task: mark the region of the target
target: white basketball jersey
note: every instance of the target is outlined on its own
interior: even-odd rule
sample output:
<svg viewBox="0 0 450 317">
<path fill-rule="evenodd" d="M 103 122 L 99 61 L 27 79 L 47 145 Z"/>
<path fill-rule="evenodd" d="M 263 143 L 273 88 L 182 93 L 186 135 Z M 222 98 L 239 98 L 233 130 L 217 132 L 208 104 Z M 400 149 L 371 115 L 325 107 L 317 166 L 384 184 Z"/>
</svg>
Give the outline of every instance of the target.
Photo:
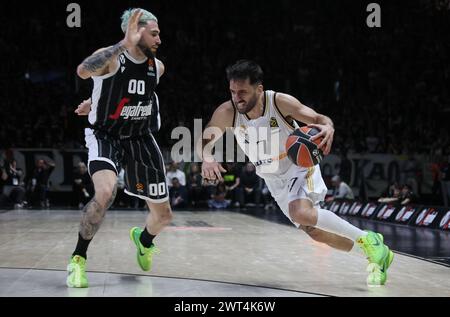
<svg viewBox="0 0 450 317">
<path fill-rule="evenodd" d="M 294 130 L 294 126 L 287 122 L 278 108 L 275 101 L 276 92 L 269 90 L 264 92 L 264 107 L 262 116 L 252 120 L 245 114 L 240 114 L 236 109 L 234 121 L 234 132 L 237 142 L 242 150 L 256 167 L 256 172 L 260 177 L 267 178 L 281 176 L 287 172 L 289 168 L 294 165 L 287 156 L 285 148 L 285 144 L 288 137 Z"/>
</svg>

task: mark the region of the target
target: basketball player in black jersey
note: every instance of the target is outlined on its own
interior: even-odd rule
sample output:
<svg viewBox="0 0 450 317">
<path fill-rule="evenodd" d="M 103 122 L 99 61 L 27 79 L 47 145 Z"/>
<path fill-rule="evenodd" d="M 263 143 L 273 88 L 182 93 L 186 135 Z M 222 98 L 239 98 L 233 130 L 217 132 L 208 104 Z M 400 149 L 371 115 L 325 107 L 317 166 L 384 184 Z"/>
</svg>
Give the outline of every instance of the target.
<svg viewBox="0 0 450 317">
<path fill-rule="evenodd" d="M 86 58 L 77 68 L 77 73 L 82 79 L 92 78 L 94 83 L 89 114 L 90 127 L 85 130 L 86 143 L 89 150 L 89 161 L 88 166 L 95 188 L 95 196 L 84 208 L 79 231 L 78 242 L 68 267 L 67 286 L 72 287 L 89 287 L 85 271 L 88 245 L 98 230 L 108 209 L 114 201 L 117 188 L 117 174 L 121 167 L 125 169 L 125 177 L 126 193 L 144 199 L 151 211 L 147 217 L 146 226 L 143 230 L 136 227 L 131 229 L 130 236 L 137 248 L 137 262 L 144 271 L 150 271 L 153 253 L 157 250 L 152 241 L 172 219 L 172 213 L 168 200 L 168 192 L 162 155 L 150 131 L 159 129 L 158 100 L 155 89 L 164 70 L 164 65 L 154 57 L 161 42 L 158 21 L 152 13 L 141 9 L 126 10 L 122 17 L 122 29 L 125 35 L 124 39 L 115 45 L 97 50 L 94 54 Z"/>
</svg>

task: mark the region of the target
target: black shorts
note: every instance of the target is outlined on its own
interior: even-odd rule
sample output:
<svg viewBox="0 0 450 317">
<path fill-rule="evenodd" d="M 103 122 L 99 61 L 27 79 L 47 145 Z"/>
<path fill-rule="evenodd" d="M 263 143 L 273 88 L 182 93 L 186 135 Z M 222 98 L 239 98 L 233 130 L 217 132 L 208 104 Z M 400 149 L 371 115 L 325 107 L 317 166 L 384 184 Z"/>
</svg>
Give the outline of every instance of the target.
<svg viewBox="0 0 450 317">
<path fill-rule="evenodd" d="M 130 195 L 138 197 L 142 199 L 157 203 L 161 203 L 168 200 L 168 191 L 164 161 L 157 143 L 152 135 L 144 136 L 137 138 L 120 139 L 112 137 L 103 132 L 86 128 L 85 133 L 86 146 L 89 148 L 89 157 L 88 164 L 91 177 L 94 172 L 91 167 L 91 162 L 96 161 L 107 162 L 117 174 L 124 168 L 124 174 L 125 192 Z"/>
</svg>

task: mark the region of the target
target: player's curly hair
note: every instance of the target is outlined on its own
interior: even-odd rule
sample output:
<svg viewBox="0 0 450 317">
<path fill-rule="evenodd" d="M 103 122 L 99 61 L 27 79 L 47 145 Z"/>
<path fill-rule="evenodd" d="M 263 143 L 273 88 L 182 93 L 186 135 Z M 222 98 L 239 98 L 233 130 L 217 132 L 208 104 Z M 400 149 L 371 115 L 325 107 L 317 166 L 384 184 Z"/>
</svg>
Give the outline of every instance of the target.
<svg viewBox="0 0 450 317">
<path fill-rule="evenodd" d="M 129 20 L 132 15 L 136 10 L 140 10 L 143 13 L 139 20 L 139 24 L 146 24 L 147 22 L 152 20 L 158 22 L 158 21 L 155 15 L 148 11 L 141 8 L 131 8 L 123 12 L 121 18 L 121 22 L 122 20 L 121 27 L 122 30 L 125 34 L 128 24 Z"/>
</svg>

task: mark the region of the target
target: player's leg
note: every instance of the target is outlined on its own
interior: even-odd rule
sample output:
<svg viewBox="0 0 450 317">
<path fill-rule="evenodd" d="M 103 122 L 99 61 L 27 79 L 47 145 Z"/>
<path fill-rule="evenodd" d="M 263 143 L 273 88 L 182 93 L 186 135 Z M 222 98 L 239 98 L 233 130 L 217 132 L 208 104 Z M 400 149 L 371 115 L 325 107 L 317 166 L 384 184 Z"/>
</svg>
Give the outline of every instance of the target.
<svg viewBox="0 0 450 317">
<path fill-rule="evenodd" d="M 112 145 L 111 140 L 106 140 L 95 136 L 92 130 L 86 128 L 86 142 L 89 149 L 89 170 L 94 186 L 95 193 L 93 198 L 84 206 L 81 220 L 79 228 L 78 241 L 67 269 L 69 273 L 66 282 L 69 287 L 88 287 L 88 280 L 85 272 L 86 268 L 87 252 L 89 245 L 100 226 L 104 218 L 106 211 L 114 201 L 117 190 L 117 168 L 112 161 L 117 161 L 116 157 L 117 155 L 116 147 Z M 102 155 L 106 153 L 109 155 Z"/>
<path fill-rule="evenodd" d="M 298 199 L 289 202 L 289 216 L 294 222 L 304 226 L 310 226 L 318 228 L 328 232 L 336 234 L 347 238 L 354 242 L 363 235 L 364 237 L 367 233 L 349 223 L 332 212 L 331 211 L 314 206 L 311 200 L 306 198 Z"/>
<path fill-rule="evenodd" d="M 155 203 L 147 200 L 147 205 L 150 211 L 147 216 L 146 223 L 144 228 L 135 227 L 130 230 L 130 238 L 134 243 L 137 249 L 137 261 L 142 270 L 147 271 L 151 270 L 152 264 L 152 258 L 153 254 L 157 253 L 158 249 L 155 247 L 154 240 L 159 233 L 171 222 L 173 216 L 169 201 L 166 201 L 162 203 Z"/>
<path fill-rule="evenodd" d="M 173 216 L 172 212 L 171 207 L 168 201 L 161 203 L 155 203 L 147 200 L 147 205 L 150 211 L 146 219 L 146 227 L 148 232 L 153 236 L 158 235 L 165 227 L 171 223 Z M 147 241 L 150 242 L 152 241 Z"/>
<path fill-rule="evenodd" d="M 80 226 L 80 234 L 84 239 L 91 240 L 98 230 L 104 218 L 106 211 L 113 203 L 117 192 L 117 177 L 115 171 L 107 169 L 103 169 L 96 172 L 92 175 L 92 179 L 94 186 L 95 193 L 93 198 L 89 201 L 83 209 L 83 214 Z M 95 165 L 96 162 L 91 162 L 91 165 Z"/>
<path fill-rule="evenodd" d="M 306 233 L 314 240 L 318 242 L 327 244 L 331 247 L 342 251 L 349 252 L 354 248 L 355 244 L 353 241 L 347 238 L 310 226 L 303 226 L 303 225 L 299 227 Z"/>
<path fill-rule="evenodd" d="M 393 254 L 383 242 L 383 238 L 381 234 L 363 231 L 328 210 L 320 208 L 319 202 L 323 200 L 327 190 L 318 167 L 314 167 L 306 171 L 294 168 L 291 174 L 291 180 L 288 186 L 288 212 L 289 216 L 293 222 L 299 225 L 314 227 L 323 231 L 343 237 L 353 242 L 352 250 L 357 251 L 359 247 L 373 266 L 369 266 L 371 273 L 368 279 L 369 284 L 384 284 L 386 280 L 386 271 L 393 259 Z M 321 235 L 319 231 L 316 235 L 337 246 L 341 246 L 346 244 L 343 240 L 338 240 L 332 235 Z M 349 246 L 347 241 L 346 248 Z"/>
<path fill-rule="evenodd" d="M 294 222 L 304 226 L 311 226 L 320 229 L 329 233 L 338 235 L 348 239 L 357 244 L 363 251 L 370 263 L 368 269 L 370 272 L 367 281 L 370 286 L 384 285 L 387 277 L 386 272 L 393 259 L 393 254 L 383 242 L 383 237 L 379 234 L 372 232 L 363 231 L 344 220 L 328 210 L 313 206 L 311 200 L 307 199 L 297 199 L 289 203 L 289 213 L 290 217 Z M 324 236 L 322 238 L 326 239 L 328 237 Z M 328 236 L 329 239 L 334 236 Z"/>
<path fill-rule="evenodd" d="M 78 241 L 70 262 L 68 266 L 69 273 L 66 284 L 70 287 L 87 287 L 88 283 L 85 271 L 88 247 L 94 236 L 100 227 L 105 215 L 106 211 L 111 205 L 114 200 L 116 193 L 116 173 L 110 170 L 99 170 L 92 175 L 92 178 L 95 190 L 95 196 L 84 206 L 82 217 L 79 228 Z"/>
<path fill-rule="evenodd" d="M 126 178 L 125 176 L 126 193 L 140 198 L 145 200 L 150 211 L 147 217 L 145 227 L 143 228 L 135 227 L 130 230 L 130 237 L 137 249 L 137 261 L 142 270 L 147 271 L 151 270 L 152 256 L 157 250 L 153 242 L 154 238 L 172 221 L 172 211 L 169 202 L 168 188 L 166 182 L 164 162 L 158 146 L 151 136 L 135 142 L 131 142 L 125 146 L 129 148 L 131 153 L 139 153 L 143 154 L 136 157 L 129 155 L 127 158 L 127 163 L 125 169 Z"/>
<path fill-rule="evenodd" d="M 150 211 L 146 219 L 146 224 L 144 228 L 135 227 L 130 230 L 130 237 L 137 247 L 137 261 L 142 270 L 147 271 L 151 270 L 153 254 L 159 252 L 153 241 L 156 237 L 171 221 L 173 216 L 169 202 L 167 201 L 163 203 L 154 203 L 147 201 L 147 205 Z"/>
</svg>

